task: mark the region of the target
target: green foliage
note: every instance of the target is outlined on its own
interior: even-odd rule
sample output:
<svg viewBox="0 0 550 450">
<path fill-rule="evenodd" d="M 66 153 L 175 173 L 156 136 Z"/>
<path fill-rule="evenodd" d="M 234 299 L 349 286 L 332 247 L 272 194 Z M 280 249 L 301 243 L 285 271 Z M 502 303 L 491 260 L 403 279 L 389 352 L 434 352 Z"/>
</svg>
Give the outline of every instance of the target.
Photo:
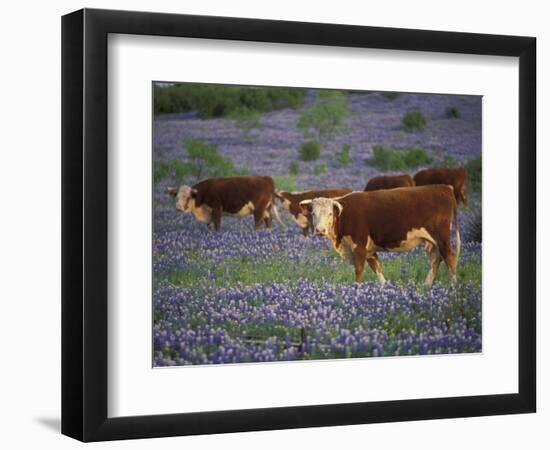
<svg viewBox="0 0 550 450">
<path fill-rule="evenodd" d="M 318 98 L 312 107 L 301 114 L 298 120 L 297 125 L 298 129 L 306 136 L 311 136 L 313 132 L 319 139 L 329 138 L 343 130 L 344 126 L 344 120 L 349 114 L 347 102 L 347 95 L 339 91 L 321 90 L 318 94 Z"/>
<path fill-rule="evenodd" d="M 381 95 L 385 97 L 387 99 L 391 101 L 392 101 L 399 97 L 400 95 L 400 93 L 396 92 L 387 91 L 385 92 L 381 92 Z"/>
<path fill-rule="evenodd" d="M 292 161 L 290 164 L 289 173 L 294 176 L 298 174 L 299 172 L 299 165 L 297 161 Z"/>
<path fill-rule="evenodd" d="M 273 178 L 275 184 L 276 190 L 281 191 L 294 192 L 299 190 L 296 183 L 295 177 L 291 175 L 282 176 L 280 175 L 275 175 L 271 177 Z"/>
<path fill-rule="evenodd" d="M 458 118 L 460 117 L 460 113 L 458 109 L 455 107 L 447 107 L 445 111 L 445 114 L 447 118 Z"/>
<path fill-rule="evenodd" d="M 459 163 L 450 155 L 445 154 L 442 158 L 439 159 L 433 163 L 433 167 L 437 167 L 454 168 L 459 167 Z"/>
<path fill-rule="evenodd" d="M 314 166 L 314 174 L 316 175 L 320 175 L 326 173 L 327 169 L 327 168 L 326 164 L 319 164 Z"/>
<path fill-rule="evenodd" d="M 469 208 L 464 221 L 466 226 L 465 227 L 463 239 L 467 242 L 482 242 L 482 210 L 479 204 L 475 206 L 473 205 Z"/>
<path fill-rule="evenodd" d="M 348 144 L 343 144 L 340 152 L 337 153 L 335 158 L 337 162 L 343 165 L 347 165 L 351 162 L 350 151 L 350 145 Z"/>
<path fill-rule="evenodd" d="M 228 118 L 235 121 L 235 125 L 239 128 L 243 130 L 245 137 L 249 137 L 250 131 L 254 128 L 259 128 L 261 125 L 261 116 L 260 112 L 254 110 L 244 106 L 241 106 L 232 111 L 228 114 Z"/>
<path fill-rule="evenodd" d="M 307 141 L 302 144 L 300 148 L 300 158 L 304 161 L 310 161 L 318 159 L 320 155 L 320 143 L 317 141 Z"/>
<path fill-rule="evenodd" d="M 170 177 L 172 179 L 177 183 L 181 183 L 189 176 L 198 170 L 195 164 L 187 162 L 183 162 L 175 158 L 167 161 L 157 162 L 156 161 L 153 174 L 154 182 L 156 183 L 163 179 Z"/>
<path fill-rule="evenodd" d="M 469 161 L 466 165 L 465 168 L 467 174 L 468 182 L 469 189 L 475 192 L 480 192 L 482 187 L 482 160 L 481 155 Z"/>
<path fill-rule="evenodd" d="M 258 112 L 264 112 L 289 107 L 296 108 L 300 106 L 305 98 L 306 90 L 300 88 L 252 87 L 182 83 L 167 87 L 154 86 L 154 114 L 168 113 L 197 112 L 201 118 L 226 117 L 242 108 Z"/>
<path fill-rule="evenodd" d="M 153 179 L 155 183 L 159 182 L 159 181 L 168 177 L 170 173 L 170 165 L 165 161 L 159 161 L 154 163 Z"/>
<path fill-rule="evenodd" d="M 404 114 L 402 121 L 402 126 L 405 131 L 411 131 L 415 129 L 420 129 L 426 127 L 426 119 L 420 111 L 409 111 Z"/>
<path fill-rule="evenodd" d="M 367 163 L 378 168 L 383 171 L 394 170 L 402 170 L 417 167 L 421 165 L 426 165 L 431 163 L 432 159 L 423 148 L 413 146 L 402 149 L 389 149 L 381 145 L 375 145 L 373 149 L 373 158 Z"/>
</svg>

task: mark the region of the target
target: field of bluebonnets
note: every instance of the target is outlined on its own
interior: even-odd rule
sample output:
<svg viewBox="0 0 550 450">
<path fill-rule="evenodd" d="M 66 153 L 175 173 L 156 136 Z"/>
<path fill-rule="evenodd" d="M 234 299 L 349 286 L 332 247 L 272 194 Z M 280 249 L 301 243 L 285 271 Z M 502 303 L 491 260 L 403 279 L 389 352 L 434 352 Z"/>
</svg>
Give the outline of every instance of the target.
<svg viewBox="0 0 550 450">
<path fill-rule="evenodd" d="M 154 169 L 153 306 L 153 366 L 226 363 L 477 352 L 482 350 L 481 277 L 481 98 L 474 96 L 252 88 L 173 84 L 154 87 L 153 156 Z M 336 254 L 328 240 L 316 236 L 304 237 L 281 207 L 280 214 L 288 227 L 284 228 L 274 221 L 273 228 L 254 231 L 252 217 L 241 218 L 223 217 L 220 232 L 210 231 L 190 215 L 175 210 L 174 199 L 166 193 L 167 187 L 193 183 L 205 177 L 244 174 L 272 176 L 281 190 L 302 190 L 335 186 L 363 190 L 368 178 L 383 173 L 411 173 L 428 166 L 465 166 L 468 174 L 469 206 L 460 208 L 459 219 L 462 241 L 457 287 L 452 287 L 444 263 L 431 290 L 422 286 L 429 267 L 427 255 L 421 247 L 404 254 L 380 253 L 386 284 L 382 288 L 369 268 L 365 268 L 366 283 L 354 284 L 354 270 Z"/>
</svg>

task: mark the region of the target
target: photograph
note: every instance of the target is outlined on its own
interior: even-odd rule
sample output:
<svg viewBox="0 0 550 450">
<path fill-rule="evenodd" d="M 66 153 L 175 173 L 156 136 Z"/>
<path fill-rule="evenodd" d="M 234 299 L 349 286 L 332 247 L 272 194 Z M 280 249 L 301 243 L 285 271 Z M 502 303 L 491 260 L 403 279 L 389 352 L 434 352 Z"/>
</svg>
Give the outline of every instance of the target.
<svg viewBox="0 0 550 450">
<path fill-rule="evenodd" d="M 153 367 L 456 354 L 482 352 L 482 96 L 451 94 L 209 84 L 159 81 L 152 82 L 153 237 L 152 242 L 153 293 L 152 297 Z"/>
</svg>

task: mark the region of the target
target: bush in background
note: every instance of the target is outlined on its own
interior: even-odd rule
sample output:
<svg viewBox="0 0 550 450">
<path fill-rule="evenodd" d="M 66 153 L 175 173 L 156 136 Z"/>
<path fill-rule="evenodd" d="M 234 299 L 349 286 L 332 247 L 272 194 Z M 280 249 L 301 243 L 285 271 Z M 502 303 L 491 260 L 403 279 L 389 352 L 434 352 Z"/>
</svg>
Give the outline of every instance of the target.
<svg viewBox="0 0 550 450">
<path fill-rule="evenodd" d="M 289 173 L 294 176 L 299 174 L 299 165 L 297 161 L 292 161 L 290 164 Z"/>
<path fill-rule="evenodd" d="M 313 106 L 309 109 L 304 111 L 298 119 L 297 126 L 299 130 L 303 133 L 305 137 L 315 135 L 319 141 L 324 139 L 328 139 L 344 129 L 344 121 L 349 113 L 347 103 L 347 95 L 340 91 L 320 90 L 318 93 L 318 97 Z"/>
<path fill-rule="evenodd" d="M 272 177 L 274 181 L 277 192 L 278 191 L 295 192 L 299 190 L 296 184 L 295 176 L 289 175 L 274 175 Z"/>
<path fill-rule="evenodd" d="M 337 162 L 343 165 L 347 165 L 351 162 L 350 151 L 350 145 L 348 144 L 343 144 L 342 147 L 341 151 L 337 153 L 335 158 Z"/>
<path fill-rule="evenodd" d="M 304 161 L 310 161 L 318 159 L 320 155 L 320 143 L 317 141 L 307 141 L 302 144 L 300 148 L 300 158 Z"/>
<path fill-rule="evenodd" d="M 166 113 L 197 112 L 200 118 L 227 117 L 240 108 L 246 108 L 260 113 L 288 107 L 296 108 L 302 105 L 307 89 L 295 88 L 234 86 L 182 83 L 169 86 L 154 85 L 153 91 L 154 111 L 155 115 Z"/>
<path fill-rule="evenodd" d="M 319 164 L 314 166 L 314 174 L 316 175 L 320 175 L 326 173 L 327 169 L 327 168 L 326 164 Z"/>
<path fill-rule="evenodd" d="M 467 174 L 468 182 L 469 189 L 474 192 L 480 192 L 482 187 L 482 160 L 481 155 L 469 161 L 465 166 L 465 169 Z"/>
<path fill-rule="evenodd" d="M 400 96 L 400 93 L 396 92 L 386 91 L 388 92 L 381 92 L 381 95 L 385 97 L 387 99 L 391 101 L 395 100 L 396 99 Z"/>
<path fill-rule="evenodd" d="M 402 170 L 430 164 L 433 160 L 424 149 L 414 146 L 409 147 L 402 149 L 389 149 L 381 145 L 375 145 L 373 148 L 373 157 L 368 162 L 369 164 L 378 168 L 383 171 L 394 170 Z"/>
<path fill-rule="evenodd" d="M 460 117 L 460 113 L 458 109 L 455 107 L 447 107 L 445 111 L 445 114 L 447 118 L 458 118 Z"/>
<path fill-rule="evenodd" d="M 259 128 L 261 125 L 261 116 L 260 112 L 256 111 L 245 106 L 240 106 L 229 113 L 228 116 L 229 119 L 234 120 L 236 126 L 242 130 L 246 138 L 249 138 L 251 130 L 255 128 Z"/>
<path fill-rule="evenodd" d="M 466 242 L 482 242 L 482 214 L 481 205 L 472 205 L 466 214 L 463 223 L 464 223 L 463 238 Z"/>
<path fill-rule="evenodd" d="M 405 131 L 411 131 L 415 129 L 420 129 L 426 127 L 426 119 L 420 111 L 409 111 L 404 114 L 402 121 L 402 126 Z"/>
</svg>

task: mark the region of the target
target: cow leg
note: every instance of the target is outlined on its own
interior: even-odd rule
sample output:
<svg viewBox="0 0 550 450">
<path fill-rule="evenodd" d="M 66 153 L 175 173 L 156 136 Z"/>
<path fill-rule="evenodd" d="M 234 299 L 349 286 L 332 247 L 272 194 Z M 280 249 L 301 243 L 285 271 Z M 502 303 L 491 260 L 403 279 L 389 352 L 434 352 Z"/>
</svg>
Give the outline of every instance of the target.
<svg viewBox="0 0 550 450">
<path fill-rule="evenodd" d="M 222 214 L 221 207 L 216 207 L 212 209 L 212 215 L 211 219 L 213 224 L 216 231 L 220 231 L 221 222 L 221 218 Z"/>
<path fill-rule="evenodd" d="M 456 273 L 457 265 L 457 261 L 455 253 L 452 249 L 450 240 L 440 244 L 440 250 L 441 256 L 444 260 L 451 276 L 451 281 L 453 285 L 456 285 L 457 279 Z"/>
<path fill-rule="evenodd" d="M 307 237 L 308 236 L 309 226 L 308 224 L 306 227 L 302 228 L 304 237 Z"/>
<path fill-rule="evenodd" d="M 270 214 L 269 214 L 264 217 L 264 221 L 266 228 L 271 228 L 272 226 L 272 218 Z"/>
<path fill-rule="evenodd" d="M 382 285 L 384 285 L 386 281 L 381 269 L 381 265 L 377 255 L 376 253 L 371 256 L 367 258 L 367 261 L 372 270 L 374 271 L 377 277 L 378 282 Z"/>
<path fill-rule="evenodd" d="M 364 269 L 366 257 L 366 249 L 362 246 L 358 246 L 353 250 L 354 258 L 354 264 L 357 284 L 362 282 L 362 274 Z"/>
<path fill-rule="evenodd" d="M 429 252 L 430 264 L 430 269 L 424 283 L 425 287 L 431 287 L 436 276 L 438 271 L 438 269 L 442 259 L 439 251 L 437 247 L 431 245 Z"/>
<path fill-rule="evenodd" d="M 261 226 L 264 219 L 264 216 L 265 208 L 261 207 L 259 207 L 254 210 L 255 229 L 258 230 Z"/>
</svg>

